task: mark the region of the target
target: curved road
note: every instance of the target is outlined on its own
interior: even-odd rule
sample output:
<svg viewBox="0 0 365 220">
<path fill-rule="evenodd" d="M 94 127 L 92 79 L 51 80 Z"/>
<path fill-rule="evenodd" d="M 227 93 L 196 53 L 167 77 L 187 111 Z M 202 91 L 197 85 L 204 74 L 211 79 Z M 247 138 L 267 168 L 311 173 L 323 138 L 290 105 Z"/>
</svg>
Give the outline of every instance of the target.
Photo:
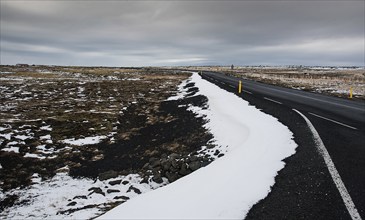
<svg viewBox="0 0 365 220">
<path fill-rule="evenodd" d="M 365 218 L 365 102 L 349 100 L 318 94 L 275 86 L 229 76 L 220 73 L 204 71 L 201 75 L 205 79 L 227 90 L 235 93 L 264 112 L 274 116 L 291 130 L 298 145 L 297 154 L 285 160 L 286 166 L 276 178 L 276 183 L 273 187 L 268 197 L 256 204 L 249 212 L 247 219 L 358 219 Z M 313 133 L 304 119 L 295 110 L 304 115 L 313 125 L 328 152 L 354 206 L 352 211 L 347 205 L 347 200 L 335 183 L 329 168 L 320 152 L 316 147 L 317 143 L 313 138 Z M 242 81 L 242 93 L 238 94 L 238 80 Z"/>
</svg>

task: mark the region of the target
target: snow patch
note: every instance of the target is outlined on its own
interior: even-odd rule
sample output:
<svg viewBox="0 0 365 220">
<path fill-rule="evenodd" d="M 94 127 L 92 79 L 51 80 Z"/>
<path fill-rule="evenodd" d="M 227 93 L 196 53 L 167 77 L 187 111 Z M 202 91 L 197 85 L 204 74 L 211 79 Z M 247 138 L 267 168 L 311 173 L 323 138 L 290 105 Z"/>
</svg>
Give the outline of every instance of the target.
<svg viewBox="0 0 365 220">
<path fill-rule="evenodd" d="M 50 125 L 46 125 L 48 126 L 44 126 L 40 127 L 41 130 L 52 131 L 52 129 Z"/>
<path fill-rule="evenodd" d="M 138 78 L 128 78 L 127 79 L 123 79 L 123 80 L 134 81 L 138 81 L 142 79 Z"/>
<path fill-rule="evenodd" d="M 23 156 L 25 157 L 32 158 L 42 159 L 40 160 L 47 158 L 44 156 L 40 156 L 39 154 L 27 153 Z"/>
<path fill-rule="evenodd" d="M 13 133 L 7 133 L 5 134 L 0 134 L 0 137 L 2 137 L 8 140 L 10 140 Z"/>
<path fill-rule="evenodd" d="M 0 149 L 3 151 L 10 152 L 19 153 L 19 147 L 16 147 L 12 146 L 12 147 Z"/>
<path fill-rule="evenodd" d="M 51 135 L 43 135 L 45 136 L 40 136 L 40 140 L 47 140 L 51 139 Z"/>
<path fill-rule="evenodd" d="M 184 88 L 184 87 L 190 80 L 191 79 L 186 79 L 188 80 L 184 80 L 178 87 L 178 91 L 180 91 L 174 96 L 169 97 L 167 100 L 168 101 L 176 100 L 184 98 L 187 94 L 187 92 L 188 88 Z"/>
<path fill-rule="evenodd" d="M 122 196 L 132 198 L 138 195 L 134 191 L 127 190 L 132 186 L 144 193 L 166 184 L 166 180 L 161 184 L 152 183 L 148 184 L 139 182 L 143 179 L 138 174 L 132 174 L 125 176 L 120 176 L 116 178 L 103 181 L 85 178 L 79 179 L 72 178 L 66 173 L 59 173 L 49 180 L 42 181 L 40 175 L 36 173 L 32 177 L 33 185 L 23 189 L 16 189 L 8 191 L 5 194 L 0 191 L 0 196 L 11 194 L 19 196 L 19 202 L 12 207 L 6 209 L 0 213 L 0 218 L 9 219 L 66 219 L 90 219 L 103 213 L 102 209 L 105 208 L 105 204 L 115 201 L 115 196 L 120 196 L 119 202 L 126 201 Z M 127 181 L 127 184 L 121 184 L 111 185 L 110 182 L 115 181 Z M 98 188 L 106 195 L 104 196 L 91 190 L 94 187 Z M 107 193 L 108 189 L 113 189 L 114 193 Z M 70 205 L 72 201 L 74 204 Z"/>
<path fill-rule="evenodd" d="M 60 142 L 72 145 L 82 146 L 85 145 L 89 145 L 96 144 L 100 143 L 103 139 L 108 138 L 105 136 L 96 136 L 92 137 L 87 137 L 79 139 L 72 138 L 70 139 L 61 140 Z"/>
<path fill-rule="evenodd" d="M 33 137 L 30 136 L 22 135 L 16 135 L 15 138 L 22 140 L 25 140 Z"/>
<path fill-rule="evenodd" d="M 166 186 L 137 197 L 115 208 L 103 215 L 98 219 L 241 219 L 245 217 L 252 206 L 260 200 L 267 196 L 275 182 L 275 176 L 285 165 L 282 160 L 295 153 L 296 144 L 293 140 L 293 136 L 287 127 L 282 124 L 275 118 L 260 111 L 235 95 L 224 90 L 204 80 L 197 74 L 193 74 L 191 79 L 200 90 L 198 94 L 205 95 L 208 99 L 209 108 L 205 110 L 193 108 L 192 111 L 205 115 L 209 122 L 205 125 L 215 137 L 215 144 L 222 146 L 227 146 L 227 153 L 222 157 L 216 160 L 206 167 L 200 169 Z"/>
</svg>

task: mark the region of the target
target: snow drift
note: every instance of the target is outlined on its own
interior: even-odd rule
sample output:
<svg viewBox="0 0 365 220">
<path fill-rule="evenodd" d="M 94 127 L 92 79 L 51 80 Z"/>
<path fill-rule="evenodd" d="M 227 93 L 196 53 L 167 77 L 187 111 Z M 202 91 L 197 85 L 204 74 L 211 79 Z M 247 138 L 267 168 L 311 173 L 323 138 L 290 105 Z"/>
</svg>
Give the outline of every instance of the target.
<svg viewBox="0 0 365 220">
<path fill-rule="evenodd" d="M 209 108 L 205 110 L 194 108 L 190 110 L 206 117 L 209 121 L 206 125 L 215 137 L 215 144 L 227 148 L 227 153 L 222 157 L 216 160 L 206 167 L 200 169 L 187 176 L 182 178 L 171 184 L 134 198 L 99 217 L 99 219 L 241 219 L 245 217 L 252 206 L 260 200 L 266 197 L 274 183 L 277 172 L 283 168 L 285 164 L 282 160 L 295 153 L 296 144 L 289 129 L 272 116 L 263 113 L 240 98 L 202 79 L 196 72 L 188 81 L 193 82 L 199 89 L 199 94 L 207 96 Z"/>
</svg>

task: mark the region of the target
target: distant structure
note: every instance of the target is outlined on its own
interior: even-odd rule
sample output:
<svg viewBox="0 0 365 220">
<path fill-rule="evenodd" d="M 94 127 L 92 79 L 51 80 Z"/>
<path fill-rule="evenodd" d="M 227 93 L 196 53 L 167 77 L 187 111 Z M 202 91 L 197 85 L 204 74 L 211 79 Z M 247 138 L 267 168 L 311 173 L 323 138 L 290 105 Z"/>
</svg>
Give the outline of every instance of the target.
<svg viewBox="0 0 365 220">
<path fill-rule="evenodd" d="M 231 68 L 232 71 L 234 69 L 234 65 L 232 63 Z"/>
</svg>

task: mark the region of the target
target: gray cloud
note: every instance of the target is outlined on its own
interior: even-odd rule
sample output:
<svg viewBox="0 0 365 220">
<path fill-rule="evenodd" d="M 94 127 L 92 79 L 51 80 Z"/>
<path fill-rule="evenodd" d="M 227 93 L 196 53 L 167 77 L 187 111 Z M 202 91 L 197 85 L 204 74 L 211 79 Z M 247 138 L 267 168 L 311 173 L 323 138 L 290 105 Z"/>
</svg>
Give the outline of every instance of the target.
<svg viewBox="0 0 365 220">
<path fill-rule="evenodd" d="M 277 65 L 295 64 L 312 65 L 364 65 L 364 22 L 365 18 L 364 1 L 185 1 L 68 1 L 1 1 L 1 52 L 1 64 L 30 63 L 68 65 L 99 65 L 122 66 L 165 65 L 227 65 L 233 63 L 237 65 L 258 65 L 262 64 Z"/>
</svg>

